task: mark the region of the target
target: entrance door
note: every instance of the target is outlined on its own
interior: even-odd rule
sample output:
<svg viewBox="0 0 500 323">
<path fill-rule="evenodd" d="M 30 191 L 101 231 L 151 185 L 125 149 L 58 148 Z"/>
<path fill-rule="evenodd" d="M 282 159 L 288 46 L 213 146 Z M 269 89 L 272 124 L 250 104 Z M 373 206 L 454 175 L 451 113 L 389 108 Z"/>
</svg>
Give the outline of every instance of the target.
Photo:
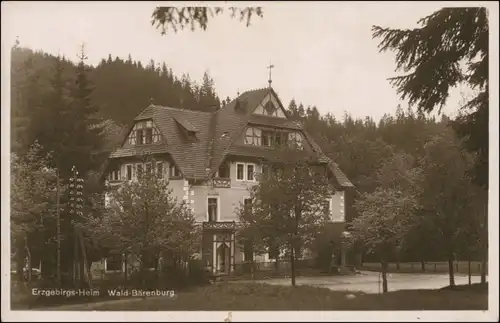
<svg viewBox="0 0 500 323">
<path fill-rule="evenodd" d="M 230 249 L 225 243 L 221 243 L 219 247 L 217 249 L 217 271 L 223 273 L 229 273 L 230 263 Z"/>
</svg>

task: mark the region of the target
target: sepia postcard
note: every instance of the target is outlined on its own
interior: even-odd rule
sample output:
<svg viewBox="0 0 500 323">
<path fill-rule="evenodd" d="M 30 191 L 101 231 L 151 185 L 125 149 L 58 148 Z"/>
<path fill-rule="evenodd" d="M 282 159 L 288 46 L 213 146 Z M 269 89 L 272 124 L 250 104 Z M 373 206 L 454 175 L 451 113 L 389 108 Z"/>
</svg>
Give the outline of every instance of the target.
<svg viewBox="0 0 500 323">
<path fill-rule="evenodd" d="M 192 1 L 151 2 L 3 1 L 2 14 L 2 321 L 366 321 L 498 321 L 498 2 L 364 2 L 281 2 Z"/>
</svg>

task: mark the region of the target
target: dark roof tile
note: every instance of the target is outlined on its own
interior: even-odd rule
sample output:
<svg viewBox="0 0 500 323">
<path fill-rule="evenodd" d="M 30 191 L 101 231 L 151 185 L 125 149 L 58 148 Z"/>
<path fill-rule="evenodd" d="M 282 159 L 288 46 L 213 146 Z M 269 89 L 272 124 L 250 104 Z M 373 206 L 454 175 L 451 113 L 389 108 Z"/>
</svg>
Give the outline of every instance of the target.
<svg viewBox="0 0 500 323">
<path fill-rule="evenodd" d="M 251 115 L 249 118 L 248 122 L 251 124 L 267 126 L 283 128 L 288 129 L 293 129 L 297 130 L 302 129 L 301 125 L 291 120 L 283 118 L 272 117 L 256 115 Z"/>
<path fill-rule="evenodd" d="M 121 147 L 112 152 L 109 158 L 117 158 L 126 157 L 148 153 L 154 154 L 163 153 L 169 153 L 180 170 L 186 178 L 199 179 L 206 179 L 213 174 L 228 155 L 237 156 L 260 157 L 268 160 L 279 159 L 279 154 L 271 149 L 234 144 L 248 124 L 255 124 L 300 130 L 302 131 L 308 144 L 305 145 L 307 152 L 311 149 L 320 162 L 328 163 L 340 186 L 346 187 L 353 186 L 352 184 L 333 161 L 326 157 L 310 135 L 303 128 L 299 123 L 286 119 L 252 115 L 253 111 L 258 105 L 270 92 L 277 96 L 273 89 L 262 88 L 245 92 L 216 112 L 204 112 L 180 109 L 155 105 L 150 105 L 139 114 L 134 120 L 152 119 L 165 140 L 160 144 L 129 147 Z M 196 140 L 189 140 L 185 137 L 183 129 L 196 132 Z"/>
</svg>

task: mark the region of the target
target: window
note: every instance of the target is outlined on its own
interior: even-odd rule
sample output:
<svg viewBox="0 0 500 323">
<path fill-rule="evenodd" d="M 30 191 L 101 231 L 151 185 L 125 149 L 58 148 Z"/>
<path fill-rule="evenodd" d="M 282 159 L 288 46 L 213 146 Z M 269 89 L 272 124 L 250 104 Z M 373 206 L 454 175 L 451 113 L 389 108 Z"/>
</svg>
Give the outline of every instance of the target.
<svg viewBox="0 0 500 323">
<path fill-rule="evenodd" d="M 146 163 L 146 173 L 147 175 L 151 175 L 152 173 L 152 163 Z"/>
<path fill-rule="evenodd" d="M 247 164 L 247 178 L 246 176 L 247 181 L 254 181 L 254 165 L 252 164 Z"/>
<path fill-rule="evenodd" d="M 137 142 L 137 144 L 141 144 L 145 143 L 143 141 L 143 132 L 141 128 L 140 130 L 136 130 Z"/>
<path fill-rule="evenodd" d="M 155 128 L 151 119 L 146 121 L 140 121 L 136 123 L 129 136 L 128 141 L 130 145 L 135 145 L 148 144 L 155 143 L 160 141 L 160 133 L 156 127 Z"/>
<path fill-rule="evenodd" d="M 229 165 L 227 163 L 223 163 L 219 168 L 218 173 L 218 177 L 221 178 L 230 178 L 230 176 Z"/>
<path fill-rule="evenodd" d="M 237 163 L 236 178 L 237 181 L 254 181 L 257 179 L 255 178 L 256 172 L 256 168 L 255 164 L 249 163 Z"/>
<path fill-rule="evenodd" d="M 298 148 L 300 149 L 303 147 L 302 144 L 302 136 L 300 133 L 296 132 L 293 132 L 289 134 L 289 138 L 292 145 L 294 145 Z"/>
<path fill-rule="evenodd" d="M 120 180 L 121 177 L 120 170 L 119 169 L 112 171 L 108 176 L 108 180 L 112 181 L 116 181 Z"/>
<path fill-rule="evenodd" d="M 154 129 L 153 134 L 153 142 L 156 143 L 160 141 L 160 134 L 158 130 L 156 129 Z"/>
<path fill-rule="evenodd" d="M 105 259 L 105 271 L 122 271 L 123 259 L 122 255 L 120 254 L 116 254 L 110 256 Z"/>
<path fill-rule="evenodd" d="M 244 201 L 244 208 L 245 212 L 251 212 L 252 204 L 252 199 L 250 198 L 245 198 Z"/>
<path fill-rule="evenodd" d="M 237 175 L 236 179 L 240 181 L 243 181 L 244 179 L 244 164 L 237 164 Z"/>
<path fill-rule="evenodd" d="M 262 167 L 262 172 L 261 172 L 263 176 L 267 176 L 269 173 L 269 169 L 270 169 L 269 165 L 265 164 L 263 164 Z"/>
<path fill-rule="evenodd" d="M 280 147 L 286 145 L 286 144 L 288 140 L 288 132 L 278 131 L 273 133 L 274 138 L 274 142 L 273 143 L 275 147 Z"/>
<path fill-rule="evenodd" d="M 141 164 L 137 164 L 137 177 L 140 178 L 143 174 L 143 165 Z"/>
<path fill-rule="evenodd" d="M 129 144 L 132 145 L 136 145 L 136 131 L 132 131 L 129 137 Z"/>
<path fill-rule="evenodd" d="M 271 146 L 272 138 L 272 133 L 269 131 L 262 131 L 262 146 Z"/>
<path fill-rule="evenodd" d="M 145 144 L 151 144 L 153 141 L 153 130 L 152 128 L 148 128 L 146 129 L 145 130 Z"/>
<path fill-rule="evenodd" d="M 170 164 L 170 174 L 169 174 L 171 178 L 177 178 L 182 176 L 179 170 L 176 166 L 172 164 L 171 166 Z"/>
<path fill-rule="evenodd" d="M 132 175 L 133 177 L 132 170 L 132 165 L 126 165 L 126 172 L 127 180 L 132 180 Z"/>
<path fill-rule="evenodd" d="M 218 218 L 218 199 L 216 198 L 208 198 L 208 221 L 211 222 L 216 222 Z"/>
<path fill-rule="evenodd" d="M 163 178 L 163 162 L 157 162 L 156 165 L 157 176 L 160 178 Z"/>
<path fill-rule="evenodd" d="M 254 145 L 259 145 L 261 144 L 261 140 L 260 129 L 252 128 L 254 127 L 249 127 L 248 129 L 247 127 L 245 138 L 245 144 Z"/>
<path fill-rule="evenodd" d="M 262 146 L 273 147 L 279 147 L 286 144 L 288 140 L 288 132 L 280 131 L 263 130 L 262 133 Z"/>
<path fill-rule="evenodd" d="M 330 216 L 330 207 L 331 201 L 329 200 L 327 200 L 323 202 L 323 211 L 325 215 Z"/>
<path fill-rule="evenodd" d="M 280 134 L 276 134 L 274 138 L 274 146 L 279 147 L 280 147 L 282 142 L 281 143 L 281 138 Z"/>
<path fill-rule="evenodd" d="M 187 136 L 188 140 L 196 140 L 196 132 L 194 131 L 187 131 Z"/>
</svg>

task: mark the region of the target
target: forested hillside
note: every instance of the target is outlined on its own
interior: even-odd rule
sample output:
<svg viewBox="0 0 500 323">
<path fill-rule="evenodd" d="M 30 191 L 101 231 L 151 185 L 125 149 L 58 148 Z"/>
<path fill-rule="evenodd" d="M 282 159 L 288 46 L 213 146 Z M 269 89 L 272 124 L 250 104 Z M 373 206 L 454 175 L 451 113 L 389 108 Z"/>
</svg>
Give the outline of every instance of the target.
<svg viewBox="0 0 500 323">
<path fill-rule="evenodd" d="M 176 75 L 165 62 L 155 62 L 151 60 L 146 67 L 131 58 L 123 59 L 109 55 L 108 59 L 103 59 L 96 67 L 86 66 L 89 80 L 93 90 L 89 98 L 97 109 L 99 118 L 106 124 L 107 142 L 105 146 L 108 148 L 116 144 L 117 138 L 139 112 L 143 110 L 151 101 L 163 105 L 203 111 L 211 111 L 220 108 L 220 101 L 215 92 L 213 80 L 206 72 L 201 82 L 195 82 L 187 74 Z M 12 48 L 11 88 L 13 127 L 13 150 L 25 148 L 43 133 L 45 128 L 52 128 L 54 121 L 49 100 L 56 64 L 60 64 L 62 79 L 65 86 L 74 82 L 76 65 L 63 57 L 58 58 L 48 54 L 20 47 Z"/>
</svg>

